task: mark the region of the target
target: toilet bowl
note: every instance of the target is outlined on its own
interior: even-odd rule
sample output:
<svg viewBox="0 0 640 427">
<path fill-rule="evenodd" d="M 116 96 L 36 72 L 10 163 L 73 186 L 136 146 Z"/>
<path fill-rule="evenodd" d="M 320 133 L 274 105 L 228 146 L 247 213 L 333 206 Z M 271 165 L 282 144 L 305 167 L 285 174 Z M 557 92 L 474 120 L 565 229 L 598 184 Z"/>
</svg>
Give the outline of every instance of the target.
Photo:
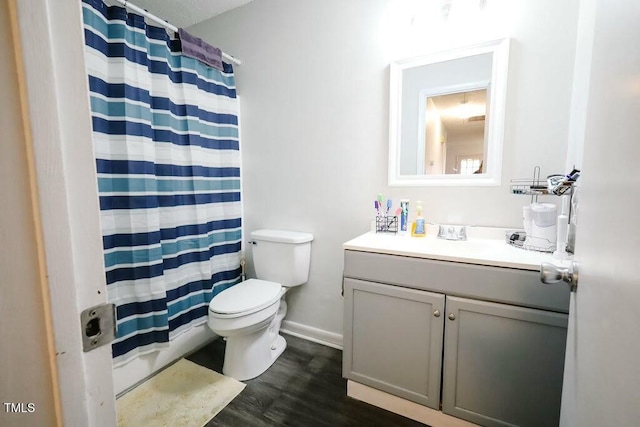
<svg viewBox="0 0 640 427">
<path fill-rule="evenodd" d="M 231 288 L 227 289 L 214 298 L 209 305 L 208 326 L 218 335 L 226 338 L 226 346 L 223 373 L 238 380 L 245 380 L 254 378 L 264 372 L 279 356 L 287 345 L 283 342 L 277 342 L 277 334 L 272 326 L 276 318 L 284 291 L 280 284 L 256 279 L 250 279 Z"/>
<path fill-rule="evenodd" d="M 208 325 L 218 335 L 226 338 L 226 345 L 223 369 L 224 374 L 238 380 L 246 380 L 254 378 L 266 371 L 286 348 L 286 341 L 279 333 L 281 324 L 287 310 L 285 295 L 289 287 L 301 285 L 307 281 L 310 261 L 310 246 L 313 236 L 308 233 L 274 230 L 259 230 L 252 233 L 253 255 L 257 279 L 250 279 L 222 291 L 212 299 L 209 305 Z"/>
</svg>

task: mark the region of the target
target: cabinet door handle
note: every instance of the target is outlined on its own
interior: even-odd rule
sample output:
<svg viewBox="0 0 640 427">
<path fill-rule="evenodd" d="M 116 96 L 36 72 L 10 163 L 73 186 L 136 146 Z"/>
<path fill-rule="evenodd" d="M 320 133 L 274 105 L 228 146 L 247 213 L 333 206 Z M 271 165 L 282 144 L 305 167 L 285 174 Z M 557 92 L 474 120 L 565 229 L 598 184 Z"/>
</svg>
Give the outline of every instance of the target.
<svg viewBox="0 0 640 427">
<path fill-rule="evenodd" d="M 455 314 L 451 313 L 448 316 L 449 319 L 453 321 L 453 320 L 457 319 L 456 318 Z"/>
<path fill-rule="evenodd" d="M 433 313 L 434 317 L 440 317 L 441 314 L 439 310 L 435 310 Z"/>
</svg>

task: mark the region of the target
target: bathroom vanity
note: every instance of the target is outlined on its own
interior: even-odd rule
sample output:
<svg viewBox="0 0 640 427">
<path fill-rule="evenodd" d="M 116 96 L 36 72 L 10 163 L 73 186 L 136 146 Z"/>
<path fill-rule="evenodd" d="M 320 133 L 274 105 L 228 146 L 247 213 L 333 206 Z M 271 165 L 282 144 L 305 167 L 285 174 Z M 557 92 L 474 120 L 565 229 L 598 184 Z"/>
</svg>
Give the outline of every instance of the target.
<svg viewBox="0 0 640 427">
<path fill-rule="evenodd" d="M 570 291 L 566 286 L 547 286 L 539 282 L 539 263 L 552 261 L 551 255 L 527 251 L 507 245 L 502 238 L 472 238 L 467 241 L 445 241 L 431 236 L 421 239 L 386 234 L 367 233 L 344 244 L 344 335 L 343 376 L 348 379 L 348 395 L 426 423 L 432 426 L 472 425 L 462 420 L 486 426 L 557 426 L 559 421 Z"/>
</svg>

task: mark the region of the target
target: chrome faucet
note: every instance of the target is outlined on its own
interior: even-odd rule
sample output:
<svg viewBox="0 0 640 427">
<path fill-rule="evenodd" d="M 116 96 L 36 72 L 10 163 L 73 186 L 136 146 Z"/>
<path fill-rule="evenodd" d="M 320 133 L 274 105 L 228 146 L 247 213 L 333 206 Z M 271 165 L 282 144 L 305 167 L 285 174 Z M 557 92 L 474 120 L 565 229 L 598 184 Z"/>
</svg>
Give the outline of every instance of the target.
<svg viewBox="0 0 640 427">
<path fill-rule="evenodd" d="M 441 225 L 439 225 L 439 229 L 437 237 L 441 239 L 452 240 L 467 240 L 466 226 Z"/>
</svg>

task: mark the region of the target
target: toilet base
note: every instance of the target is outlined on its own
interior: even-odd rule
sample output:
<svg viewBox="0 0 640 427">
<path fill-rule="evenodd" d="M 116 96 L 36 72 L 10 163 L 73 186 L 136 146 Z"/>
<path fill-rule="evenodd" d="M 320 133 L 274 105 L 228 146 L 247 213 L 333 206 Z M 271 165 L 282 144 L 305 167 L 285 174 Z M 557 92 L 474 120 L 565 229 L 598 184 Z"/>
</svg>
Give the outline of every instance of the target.
<svg viewBox="0 0 640 427">
<path fill-rule="evenodd" d="M 265 328 L 249 335 L 237 336 L 231 336 L 226 338 L 226 347 L 223 368 L 223 374 L 241 381 L 252 379 L 262 374 L 270 367 L 286 348 L 286 340 L 280 335 L 273 339 L 274 334 L 270 332 L 271 328 Z"/>
</svg>

